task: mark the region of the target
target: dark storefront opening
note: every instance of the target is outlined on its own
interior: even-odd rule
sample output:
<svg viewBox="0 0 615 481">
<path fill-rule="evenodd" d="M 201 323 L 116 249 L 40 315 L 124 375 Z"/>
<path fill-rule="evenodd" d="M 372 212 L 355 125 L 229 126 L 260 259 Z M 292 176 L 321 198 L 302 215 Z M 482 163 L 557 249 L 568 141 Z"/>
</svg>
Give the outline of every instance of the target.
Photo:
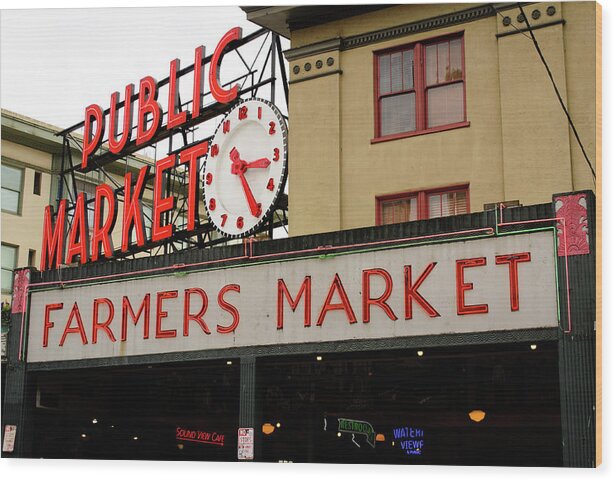
<svg viewBox="0 0 615 481">
<path fill-rule="evenodd" d="M 31 385 L 34 404 L 33 451 L 35 457 L 54 458 L 231 461 L 236 460 L 237 444 L 237 427 L 239 412 L 239 359 L 210 361 L 194 364 L 153 365 L 147 366 L 86 369 L 37 373 Z"/>
<path fill-rule="evenodd" d="M 557 342 L 487 345 L 265 357 L 256 359 L 256 390 L 255 461 L 275 462 L 547 466 L 562 466 L 560 406 Z M 237 430 L 239 426 L 240 368 L 238 359 L 194 363 L 34 372 L 30 386 L 34 407 L 33 452 L 34 457 L 59 458 L 230 461 L 237 461 Z"/>
<path fill-rule="evenodd" d="M 557 343 L 545 343 L 477 346 L 333 354 L 268 358 L 257 363 L 257 397 L 262 420 L 257 426 L 261 439 L 260 460 L 274 462 L 368 463 L 407 464 L 550 466 L 562 466 Z"/>
</svg>

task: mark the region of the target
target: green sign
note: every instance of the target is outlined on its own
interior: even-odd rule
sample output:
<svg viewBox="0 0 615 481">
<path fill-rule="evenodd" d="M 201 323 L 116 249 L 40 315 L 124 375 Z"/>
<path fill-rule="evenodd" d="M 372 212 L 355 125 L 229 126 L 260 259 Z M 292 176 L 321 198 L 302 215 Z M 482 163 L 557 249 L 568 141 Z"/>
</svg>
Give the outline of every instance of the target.
<svg viewBox="0 0 615 481">
<path fill-rule="evenodd" d="M 367 439 L 368 444 L 375 448 L 375 432 L 371 424 L 365 421 L 347 419 L 343 418 L 338 418 L 338 424 L 339 422 L 338 431 L 341 432 L 346 432 L 348 433 L 365 435 Z"/>
</svg>

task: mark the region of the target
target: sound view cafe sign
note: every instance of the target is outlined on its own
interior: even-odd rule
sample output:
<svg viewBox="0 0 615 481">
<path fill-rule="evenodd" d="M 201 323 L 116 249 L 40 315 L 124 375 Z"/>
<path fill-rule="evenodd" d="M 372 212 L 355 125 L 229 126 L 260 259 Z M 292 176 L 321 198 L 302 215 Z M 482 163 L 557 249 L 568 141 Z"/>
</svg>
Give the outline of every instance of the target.
<svg viewBox="0 0 615 481">
<path fill-rule="evenodd" d="M 252 257 L 245 265 L 194 272 L 181 277 L 169 275 L 107 283 L 103 289 L 95 284 L 44 291 L 31 291 L 28 362 L 73 360 L 266 345 L 526 329 L 557 326 L 557 298 L 552 234 L 547 231 L 494 238 L 382 250 L 342 253 L 335 256 L 294 259 Z M 194 229 L 198 187 L 202 187 L 207 215 L 216 228 L 229 238 L 252 234 L 272 211 L 286 178 L 287 132 L 285 121 L 274 105 L 260 99 L 242 100 L 227 112 L 210 143 L 203 142 L 155 162 L 151 242 L 173 238 L 175 225 L 162 223 L 164 213 L 174 208 L 176 198 L 162 195 L 163 174 L 181 163 L 189 166 L 188 230 Z M 112 234 L 118 214 L 118 202 L 112 188 L 104 183 L 95 189 L 94 224 L 89 237 L 85 193 L 78 194 L 71 226 L 67 226 L 67 200 L 60 201 L 55 220 L 51 205 L 45 211 L 41 271 L 78 260 L 82 264 L 113 256 Z M 177 59 L 170 63 L 167 125 L 161 126 L 162 108 L 157 101 L 157 83 L 149 76 L 140 81 L 137 106 L 132 106 L 133 85 L 126 86 L 122 133 L 118 139 L 118 92 L 111 95 L 108 123 L 110 152 L 120 155 L 129 143 L 134 109 L 137 115 L 136 144 L 146 146 L 161 128 L 174 129 L 200 114 L 204 73 L 201 69 L 204 47 L 195 50 L 192 112 L 177 110 Z M 140 169 L 133 183 L 132 173 L 126 173 L 121 234 L 121 251 L 130 250 L 133 230 L 137 246 L 146 244 L 141 202 L 149 166 Z M 226 46 L 242 37 L 240 28 L 234 28 L 224 35 L 213 52 L 209 70 L 209 87 L 216 102 L 230 103 L 237 99 L 238 86 L 226 89 L 219 84 L 219 67 Z M 89 159 L 102 142 L 107 121 L 100 105 L 86 107 L 82 168 L 88 168 Z M 201 180 L 197 176 L 199 159 L 206 159 Z"/>
</svg>

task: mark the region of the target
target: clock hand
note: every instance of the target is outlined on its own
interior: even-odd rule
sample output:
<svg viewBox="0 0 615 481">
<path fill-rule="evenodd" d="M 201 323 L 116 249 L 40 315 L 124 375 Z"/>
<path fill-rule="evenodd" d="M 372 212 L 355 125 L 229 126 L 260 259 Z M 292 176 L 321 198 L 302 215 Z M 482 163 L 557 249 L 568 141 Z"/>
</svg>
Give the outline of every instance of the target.
<svg viewBox="0 0 615 481">
<path fill-rule="evenodd" d="M 248 162 L 245 167 L 248 168 L 265 168 L 269 166 L 271 162 L 266 158 L 262 158 L 251 162 Z"/>
<path fill-rule="evenodd" d="M 258 217 L 262 212 L 261 205 L 257 203 L 255 199 L 247 181 L 243 173 L 244 172 L 239 171 L 237 175 L 239 175 L 248 204 L 251 212 L 253 216 Z"/>
<path fill-rule="evenodd" d="M 240 154 L 234 146 L 229 153 L 230 158 L 233 163 L 231 167 L 231 173 L 235 175 L 239 174 L 243 170 L 245 170 L 245 162 L 240 159 Z"/>
<path fill-rule="evenodd" d="M 236 148 L 234 147 L 233 147 L 229 154 L 229 155 L 231 159 L 234 164 L 240 164 L 241 162 L 240 155 Z"/>
</svg>

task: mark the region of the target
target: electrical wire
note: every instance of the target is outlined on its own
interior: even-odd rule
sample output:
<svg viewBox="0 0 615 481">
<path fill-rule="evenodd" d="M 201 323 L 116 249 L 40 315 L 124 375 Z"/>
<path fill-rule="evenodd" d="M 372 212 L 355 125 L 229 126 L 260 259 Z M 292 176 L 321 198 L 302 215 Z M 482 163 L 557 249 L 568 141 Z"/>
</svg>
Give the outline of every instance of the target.
<svg viewBox="0 0 615 481">
<path fill-rule="evenodd" d="M 573 132 L 587 164 L 591 171 L 593 179 L 594 185 L 596 184 L 596 173 L 587 155 L 578 133 L 570 115 L 564 103 L 547 62 L 543 55 L 539 45 L 523 9 L 521 3 L 517 3 L 519 8 L 536 50 L 547 72 L 556 94 L 562 108 L 568 120 L 569 125 Z"/>
</svg>

